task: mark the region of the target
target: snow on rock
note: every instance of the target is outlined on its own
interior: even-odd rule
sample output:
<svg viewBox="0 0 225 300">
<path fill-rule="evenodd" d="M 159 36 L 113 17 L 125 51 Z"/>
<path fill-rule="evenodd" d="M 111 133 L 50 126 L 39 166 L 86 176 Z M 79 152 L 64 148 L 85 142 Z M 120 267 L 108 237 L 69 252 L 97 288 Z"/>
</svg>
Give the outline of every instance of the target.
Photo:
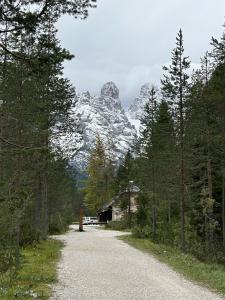
<svg viewBox="0 0 225 300">
<path fill-rule="evenodd" d="M 149 83 L 145 83 L 141 88 L 139 96 L 136 97 L 133 103 L 128 110 L 128 111 L 127 115 L 130 122 L 136 129 L 137 133 L 139 134 L 141 127 L 141 123 L 140 121 L 143 116 L 145 106 L 147 103 L 149 99 L 149 94 L 151 89 L 151 85 Z"/>
<path fill-rule="evenodd" d="M 149 99 L 149 95 L 151 87 L 150 84 L 146 84 L 142 86 L 141 89 L 139 96 L 135 98 L 134 102 L 130 107 L 128 111 L 130 118 L 137 120 L 140 120 L 143 115 L 144 108 L 147 103 Z"/>
<path fill-rule="evenodd" d="M 75 166 L 82 170 L 86 168 L 91 149 L 93 148 L 97 136 L 98 134 L 109 147 L 116 161 L 119 161 L 133 145 L 137 137 L 135 128 L 131 125 L 121 104 L 119 97 L 119 91 L 114 82 L 108 82 L 102 87 L 100 96 L 91 96 L 89 92 L 86 92 L 77 96 L 77 102 L 74 117 L 78 118 L 82 134 L 82 142 L 73 162 Z"/>
<path fill-rule="evenodd" d="M 101 97 L 104 98 L 111 97 L 109 98 L 118 99 L 119 97 L 119 90 L 115 84 L 114 82 L 109 82 L 105 84 L 104 84 L 101 90 Z"/>
</svg>

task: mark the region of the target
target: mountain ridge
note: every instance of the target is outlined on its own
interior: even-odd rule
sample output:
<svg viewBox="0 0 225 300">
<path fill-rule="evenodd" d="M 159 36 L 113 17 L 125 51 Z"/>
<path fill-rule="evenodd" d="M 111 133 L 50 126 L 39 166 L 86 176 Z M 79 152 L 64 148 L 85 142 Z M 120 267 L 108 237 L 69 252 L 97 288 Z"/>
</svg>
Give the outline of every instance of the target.
<svg viewBox="0 0 225 300">
<path fill-rule="evenodd" d="M 76 155 L 74 159 L 73 164 L 79 169 L 83 170 L 86 168 L 91 150 L 94 145 L 98 134 L 105 144 L 110 143 L 113 145 L 111 151 L 117 162 L 121 160 L 137 139 L 137 132 L 134 126 L 130 122 L 119 98 L 119 90 L 114 82 L 110 81 L 103 85 L 99 96 L 91 96 L 89 92 L 85 92 L 77 95 L 76 100 L 77 102 L 73 117 L 77 119 L 81 129 L 82 135 L 82 140 Z"/>
</svg>

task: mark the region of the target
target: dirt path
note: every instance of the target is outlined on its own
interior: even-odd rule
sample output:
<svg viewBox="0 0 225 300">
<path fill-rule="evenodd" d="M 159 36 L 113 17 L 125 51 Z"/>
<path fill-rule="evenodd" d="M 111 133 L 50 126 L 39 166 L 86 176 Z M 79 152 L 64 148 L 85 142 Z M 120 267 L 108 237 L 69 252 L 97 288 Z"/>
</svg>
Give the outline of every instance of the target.
<svg viewBox="0 0 225 300">
<path fill-rule="evenodd" d="M 115 237 L 124 233 L 112 231 L 107 231 L 95 228 L 86 227 L 84 233 L 75 232 L 75 226 L 69 233 L 60 237 L 66 243 L 66 247 L 63 249 L 62 258 L 59 265 L 59 283 L 53 287 L 54 295 L 51 299 L 64 300 L 140 300 L 144 299 L 153 300 L 215 300 L 223 299 L 218 296 L 205 289 L 198 286 L 184 279 L 175 272 L 165 265 L 159 262 L 153 257 L 138 250 L 115 238 Z"/>
</svg>

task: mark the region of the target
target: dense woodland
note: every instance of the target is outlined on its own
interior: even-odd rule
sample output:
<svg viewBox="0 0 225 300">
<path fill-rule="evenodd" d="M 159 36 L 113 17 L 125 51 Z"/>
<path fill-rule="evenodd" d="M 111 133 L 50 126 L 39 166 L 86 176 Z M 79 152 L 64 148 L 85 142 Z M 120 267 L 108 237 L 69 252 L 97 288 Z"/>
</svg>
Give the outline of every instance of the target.
<svg viewBox="0 0 225 300">
<path fill-rule="evenodd" d="M 74 89 L 67 79 L 63 77 L 63 62 L 74 57 L 67 50 L 62 48 L 56 36 L 56 22 L 62 14 L 69 14 L 75 17 L 86 18 L 88 14 L 88 9 L 94 6 L 95 1 L 89 0 L 70 1 L 34 0 L 30 1 L 24 0 L 13 1 L 3 0 L 0 5 L 0 162 L 0 275 L 6 272 L 14 273 L 20 262 L 20 250 L 25 245 L 35 243 L 46 238 L 49 233 L 61 232 L 74 220 L 80 196 L 76 186 L 74 170 L 69 166 L 67 157 L 60 146 L 60 137 L 77 130 L 78 124 L 74 124 L 71 117 L 71 110 L 74 104 Z"/>
<path fill-rule="evenodd" d="M 124 226 L 131 226 L 135 235 L 139 237 L 146 237 L 156 241 L 178 247 L 185 251 L 191 252 L 200 258 L 225 262 L 225 256 L 225 96 L 225 32 L 220 41 L 213 38 L 211 44 L 212 50 L 206 53 L 202 59 L 198 70 L 192 71 L 190 59 L 185 54 L 182 29 L 176 37 L 176 45 L 172 52 L 171 65 L 163 67 L 164 73 L 159 90 L 153 86 L 149 94 L 149 100 L 146 106 L 144 115 L 141 121 L 142 125 L 138 142 L 124 159 L 119 168 L 114 167 L 116 175 L 112 178 L 112 172 L 107 170 L 112 164 L 105 144 L 105 153 L 101 143 L 97 141 L 95 149 L 92 154 L 89 166 L 89 177 L 86 192 L 86 203 L 91 208 L 99 209 L 106 199 L 102 199 L 97 195 L 117 195 L 123 190 L 128 189 L 131 179 L 141 190 L 138 197 L 138 213 L 129 218 L 128 207 L 129 201 L 128 197 L 119 198 L 119 204 L 128 217 L 122 222 Z M 98 181 L 93 185 L 93 178 Z M 94 197 L 95 203 L 90 204 Z"/>
<path fill-rule="evenodd" d="M 224 262 L 225 258 L 225 94 L 225 33 L 220 40 L 212 39 L 212 49 L 202 58 L 199 70 L 192 72 L 189 58 L 185 57 L 182 30 L 176 38 L 176 46 L 172 53 L 171 65 L 164 67 L 164 75 L 160 89 L 153 87 L 149 95 L 149 102 L 146 106 L 139 139 L 118 168 L 110 152 L 111 145 L 104 145 L 99 136 L 90 157 L 85 192 L 85 204 L 93 213 L 129 186 L 131 180 L 141 188 L 138 198 L 138 213 L 125 220 L 132 229 L 136 236 L 150 238 L 158 242 L 170 244 L 179 247 L 184 251 L 189 251 L 201 258 Z M 89 8 L 94 7 L 95 0 L 59 1 L 47 0 L 18 1 L 2 0 L 0 5 L 0 205 L 0 274 L 13 271 L 20 265 L 20 249 L 28 244 L 33 244 L 47 237 L 49 233 L 63 232 L 74 219 L 82 197 L 76 186 L 74 169 L 69 166 L 69 159 L 60 146 L 61 136 L 79 131 L 79 124 L 75 124 L 71 117 L 74 101 L 75 91 L 69 81 L 63 77 L 63 62 L 74 58 L 66 49 L 62 48 L 57 38 L 56 23 L 62 14 L 67 14 L 82 18 L 87 18 Z M 128 210 L 129 198 L 119 199 L 121 207 L 124 211 Z"/>
</svg>

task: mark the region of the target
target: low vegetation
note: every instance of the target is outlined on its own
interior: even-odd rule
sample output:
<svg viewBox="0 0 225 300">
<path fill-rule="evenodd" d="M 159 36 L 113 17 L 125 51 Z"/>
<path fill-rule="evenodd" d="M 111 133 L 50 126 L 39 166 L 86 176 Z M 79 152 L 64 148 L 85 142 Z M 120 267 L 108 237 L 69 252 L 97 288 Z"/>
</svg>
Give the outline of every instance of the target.
<svg viewBox="0 0 225 300">
<path fill-rule="evenodd" d="M 129 231 L 131 230 L 131 226 L 128 221 L 127 219 L 121 219 L 123 220 L 113 221 L 112 221 L 108 223 L 105 225 L 105 229 L 113 230 L 124 231 Z"/>
<path fill-rule="evenodd" d="M 22 250 L 21 255 L 21 261 L 20 268 L 16 272 L 4 273 L 2 276 L 0 273 L 0 300 L 4 300 L 21 299 L 25 300 L 38 299 L 48 299 L 51 292 L 50 285 L 55 282 L 57 277 L 56 266 L 58 260 L 60 256 L 60 250 L 62 246 L 61 242 L 50 239 L 49 240 L 43 241 L 36 245 L 27 247 Z"/>
</svg>

